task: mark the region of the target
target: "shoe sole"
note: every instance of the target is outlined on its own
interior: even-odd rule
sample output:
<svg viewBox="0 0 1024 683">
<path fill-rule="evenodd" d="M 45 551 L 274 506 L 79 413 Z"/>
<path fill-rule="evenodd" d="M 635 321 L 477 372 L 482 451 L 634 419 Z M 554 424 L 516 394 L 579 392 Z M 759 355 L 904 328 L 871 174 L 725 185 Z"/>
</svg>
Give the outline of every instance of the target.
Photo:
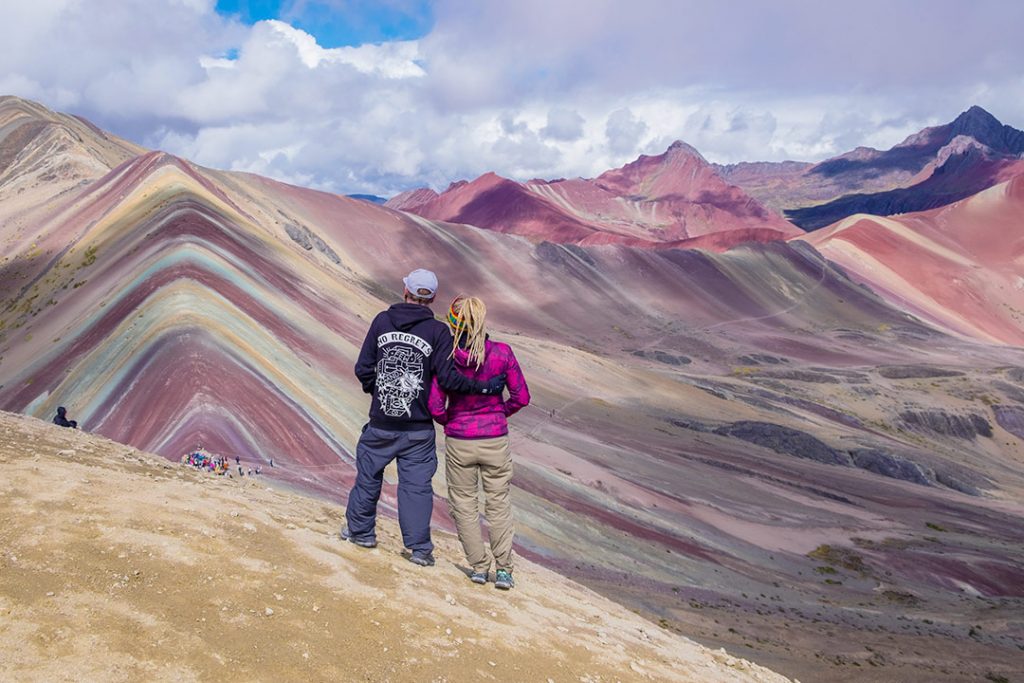
<svg viewBox="0 0 1024 683">
<path fill-rule="evenodd" d="M 483 585 L 487 583 L 487 577 L 472 577 L 471 575 L 470 579 L 474 584 Z"/>
<path fill-rule="evenodd" d="M 504 590 L 506 591 L 512 589 L 514 586 L 514 584 L 506 584 L 502 583 L 502 584 L 495 583 L 495 588 L 499 590 Z"/>
<path fill-rule="evenodd" d="M 436 565 L 434 561 L 430 561 L 410 558 L 409 561 L 414 564 L 418 566 L 427 567 Z"/>
</svg>

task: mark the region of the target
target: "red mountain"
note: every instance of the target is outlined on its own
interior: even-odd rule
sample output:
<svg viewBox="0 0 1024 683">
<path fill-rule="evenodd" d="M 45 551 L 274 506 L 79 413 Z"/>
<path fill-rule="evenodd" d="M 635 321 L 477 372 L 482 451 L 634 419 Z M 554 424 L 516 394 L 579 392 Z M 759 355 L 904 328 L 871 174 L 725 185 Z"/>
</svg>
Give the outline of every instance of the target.
<svg viewBox="0 0 1024 683">
<path fill-rule="evenodd" d="M 469 182 L 456 182 L 440 195 L 424 187 L 396 196 L 385 205 L 435 220 L 469 224 L 540 240 L 581 244 L 619 243 L 645 247 L 688 246 L 723 249 L 748 241 L 766 242 L 798 235 L 802 232 L 733 185 L 728 184 L 696 150 L 681 142 L 675 142 L 661 156 L 643 156 L 631 163 L 591 179 L 532 180 L 524 184 L 489 173 Z"/>
<path fill-rule="evenodd" d="M 809 242 L 823 255 L 891 303 L 941 329 L 973 339 L 1016 346 L 1024 345 L 1020 311 L 1024 309 L 1024 280 L 1020 263 L 1024 253 L 1024 235 L 1021 219 L 1024 214 L 1024 174 L 958 202 L 932 210 L 889 217 L 856 215 L 799 239 Z"/>
</svg>

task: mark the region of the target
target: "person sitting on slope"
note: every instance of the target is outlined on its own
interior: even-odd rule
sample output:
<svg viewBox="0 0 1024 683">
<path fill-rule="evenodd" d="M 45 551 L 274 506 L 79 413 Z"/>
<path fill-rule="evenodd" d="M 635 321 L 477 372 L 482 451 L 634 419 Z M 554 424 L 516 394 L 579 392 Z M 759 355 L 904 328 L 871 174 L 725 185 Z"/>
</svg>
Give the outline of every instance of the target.
<svg viewBox="0 0 1024 683">
<path fill-rule="evenodd" d="M 57 412 L 53 420 L 54 424 L 64 427 L 77 428 L 77 421 L 67 419 L 66 414 L 66 408 L 62 406 L 57 408 Z"/>
</svg>

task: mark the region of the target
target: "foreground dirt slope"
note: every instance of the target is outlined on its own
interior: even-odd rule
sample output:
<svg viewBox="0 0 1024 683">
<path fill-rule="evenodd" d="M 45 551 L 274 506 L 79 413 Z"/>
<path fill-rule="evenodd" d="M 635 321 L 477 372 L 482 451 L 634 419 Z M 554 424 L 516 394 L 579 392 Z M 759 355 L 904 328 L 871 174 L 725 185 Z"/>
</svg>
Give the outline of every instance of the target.
<svg viewBox="0 0 1024 683">
<path fill-rule="evenodd" d="M 383 520 L 380 548 L 368 552 L 335 539 L 341 508 L 267 486 L 266 481 L 215 478 L 93 435 L 61 429 L 32 418 L 0 412 L 0 679 L 24 681 L 213 681 L 458 681 L 473 680 L 544 681 L 783 681 L 783 676 L 676 636 L 556 574 L 523 561 L 516 573 L 521 585 L 509 594 L 469 584 L 458 565 L 461 557 L 453 537 L 438 538 L 438 567 L 421 570 L 404 561 L 395 523 Z"/>
</svg>

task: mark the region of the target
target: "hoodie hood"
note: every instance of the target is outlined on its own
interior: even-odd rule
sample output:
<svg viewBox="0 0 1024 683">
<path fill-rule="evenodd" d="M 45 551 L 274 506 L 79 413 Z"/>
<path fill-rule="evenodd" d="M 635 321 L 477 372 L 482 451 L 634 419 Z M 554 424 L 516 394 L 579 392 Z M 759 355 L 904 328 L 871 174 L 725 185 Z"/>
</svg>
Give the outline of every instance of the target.
<svg viewBox="0 0 1024 683">
<path fill-rule="evenodd" d="M 408 332 L 416 325 L 426 320 L 430 320 L 434 319 L 433 313 L 428 307 L 417 304 L 401 303 L 392 305 L 388 310 L 387 313 L 391 323 L 396 329 L 404 332 Z"/>
</svg>

